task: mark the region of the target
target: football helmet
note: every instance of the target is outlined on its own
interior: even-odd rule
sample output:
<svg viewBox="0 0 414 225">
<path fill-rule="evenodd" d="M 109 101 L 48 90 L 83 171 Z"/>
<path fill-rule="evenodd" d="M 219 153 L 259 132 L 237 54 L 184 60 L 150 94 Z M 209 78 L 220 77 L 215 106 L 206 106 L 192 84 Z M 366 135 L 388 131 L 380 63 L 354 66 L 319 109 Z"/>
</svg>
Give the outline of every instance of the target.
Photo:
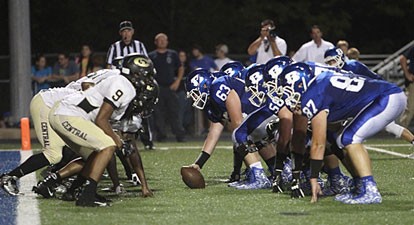
<svg viewBox="0 0 414 225">
<path fill-rule="evenodd" d="M 278 102 L 281 98 L 283 93 L 283 89 L 281 85 L 278 85 L 279 79 L 278 79 L 284 68 L 285 68 L 292 63 L 292 60 L 287 56 L 278 56 L 269 60 L 265 65 L 265 67 L 263 77 L 267 91 L 267 96 L 274 102 Z"/>
<path fill-rule="evenodd" d="M 211 75 L 216 79 L 223 76 L 227 75 L 227 74 L 221 71 L 215 71 L 217 72 L 212 72 Z"/>
<path fill-rule="evenodd" d="M 229 76 L 241 79 L 245 80 L 244 79 L 243 75 L 242 77 L 242 72 L 244 68 L 243 64 L 242 63 L 237 61 L 233 61 L 233 62 L 226 63 L 225 66 L 224 64 L 220 70 L 220 71 Z"/>
<path fill-rule="evenodd" d="M 122 68 L 123 58 L 124 57 L 120 56 L 112 60 L 111 69 L 117 69 L 121 70 Z"/>
<path fill-rule="evenodd" d="M 212 83 L 215 78 L 214 78 L 208 70 L 204 69 L 196 69 L 189 74 L 186 79 L 187 98 L 192 98 L 193 102 L 192 106 L 199 109 L 203 110 L 205 106 L 208 100 L 208 99 L 210 92 L 209 90 Z"/>
<path fill-rule="evenodd" d="M 122 64 L 121 74 L 125 76 L 127 79 L 131 81 L 135 88 L 138 88 L 145 85 L 148 81 L 154 77 L 156 73 L 153 63 L 147 56 L 139 54 L 133 53 L 135 54 L 130 54 L 124 57 Z"/>
<path fill-rule="evenodd" d="M 283 87 L 283 98 L 287 107 L 293 112 L 299 104 L 300 106 L 301 95 L 306 92 L 312 80 L 313 76 L 313 72 L 310 66 L 305 63 L 299 62 L 298 63 L 294 63 L 286 67 L 280 75 L 279 77 L 280 83 Z"/>
<path fill-rule="evenodd" d="M 154 106 L 158 103 L 159 88 L 158 83 L 154 80 L 156 79 L 153 79 L 144 85 L 139 87 L 136 91 L 136 95 L 135 97 L 130 103 L 127 109 L 124 117 L 133 117 L 131 116 L 136 115 L 140 114 L 142 118 L 146 118 L 150 116 L 154 110 Z"/>
<path fill-rule="evenodd" d="M 324 60 L 326 64 L 331 66 L 336 67 L 341 69 L 344 66 L 345 62 L 345 57 L 344 53 L 340 48 L 336 47 L 332 47 L 328 49 L 327 49 L 324 54 Z"/>
<path fill-rule="evenodd" d="M 246 72 L 245 83 L 246 92 L 250 92 L 252 94 L 249 98 L 250 103 L 255 106 L 258 107 L 265 101 L 266 91 L 267 93 L 266 87 L 265 89 L 263 77 L 265 65 L 261 64 L 256 64 L 256 65 L 248 68 Z"/>
</svg>

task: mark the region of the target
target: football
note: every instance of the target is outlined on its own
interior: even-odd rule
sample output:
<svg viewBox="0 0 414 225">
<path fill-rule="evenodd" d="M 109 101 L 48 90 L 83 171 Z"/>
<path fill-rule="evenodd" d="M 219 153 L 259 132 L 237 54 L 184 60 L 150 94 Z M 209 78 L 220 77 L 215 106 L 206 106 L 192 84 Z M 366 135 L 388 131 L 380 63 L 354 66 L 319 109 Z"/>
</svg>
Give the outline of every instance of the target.
<svg viewBox="0 0 414 225">
<path fill-rule="evenodd" d="M 192 189 L 205 188 L 205 182 L 203 177 L 201 173 L 196 169 L 191 167 L 185 166 L 184 165 L 181 169 L 181 174 L 183 182 L 190 188 Z"/>
</svg>

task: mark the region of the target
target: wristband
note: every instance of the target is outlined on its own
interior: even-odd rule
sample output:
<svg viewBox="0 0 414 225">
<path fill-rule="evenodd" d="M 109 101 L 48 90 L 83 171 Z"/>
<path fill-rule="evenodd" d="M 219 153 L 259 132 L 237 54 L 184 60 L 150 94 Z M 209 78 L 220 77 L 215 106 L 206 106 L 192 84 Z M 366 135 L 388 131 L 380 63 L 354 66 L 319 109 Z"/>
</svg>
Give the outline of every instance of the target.
<svg viewBox="0 0 414 225">
<path fill-rule="evenodd" d="M 200 168 L 200 170 L 209 158 L 210 156 L 211 155 L 206 152 L 202 151 L 199 156 L 195 163 L 195 164 L 199 165 Z"/>
<path fill-rule="evenodd" d="M 323 160 L 318 160 L 310 159 L 310 176 L 311 180 L 313 178 L 318 178 L 319 176 L 319 172 L 323 162 Z"/>
</svg>

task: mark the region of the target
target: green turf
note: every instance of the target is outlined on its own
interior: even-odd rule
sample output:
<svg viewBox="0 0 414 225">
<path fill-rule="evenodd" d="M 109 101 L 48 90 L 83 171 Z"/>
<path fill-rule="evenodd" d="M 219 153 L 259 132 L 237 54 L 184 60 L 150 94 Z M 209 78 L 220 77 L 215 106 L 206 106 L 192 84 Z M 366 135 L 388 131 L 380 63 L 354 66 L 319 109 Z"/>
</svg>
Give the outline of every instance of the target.
<svg viewBox="0 0 414 225">
<path fill-rule="evenodd" d="M 138 187 L 130 187 L 129 183 L 123 182 L 128 191 L 125 195 L 119 197 L 109 193 L 99 192 L 115 201 L 110 208 L 85 208 L 75 207 L 75 202 L 65 202 L 54 199 L 39 199 L 42 224 L 201 224 L 414 224 L 414 194 L 413 190 L 414 182 L 413 166 L 414 160 L 400 158 L 385 154 L 370 152 L 374 176 L 383 197 L 383 203 L 375 205 L 347 205 L 334 201 L 332 197 L 321 198 L 317 204 L 309 204 L 310 197 L 292 200 L 288 194 L 274 194 L 269 190 L 236 190 L 228 187 L 220 181 L 228 176 L 232 169 L 232 150 L 217 149 L 202 171 L 207 183 L 207 188 L 200 190 L 192 190 L 186 187 L 180 178 L 180 167 L 192 163 L 199 154 L 200 149 L 186 150 L 175 149 L 166 151 L 159 150 L 151 151 L 141 151 L 149 184 L 155 193 L 155 198 L 141 198 Z M 179 146 L 200 146 L 203 142 L 193 142 L 189 143 L 159 143 L 156 147 Z M 404 142 L 393 140 L 371 140 L 365 144 L 392 143 L 404 144 Z M 101 180 L 100 187 L 110 186 L 110 180 Z M 125 177 L 119 165 L 120 177 Z M 217 145 L 231 145 L 223 142 Z M 394 149 L 389 147 L 380 147 L 389 150 Z"/>
</svg>

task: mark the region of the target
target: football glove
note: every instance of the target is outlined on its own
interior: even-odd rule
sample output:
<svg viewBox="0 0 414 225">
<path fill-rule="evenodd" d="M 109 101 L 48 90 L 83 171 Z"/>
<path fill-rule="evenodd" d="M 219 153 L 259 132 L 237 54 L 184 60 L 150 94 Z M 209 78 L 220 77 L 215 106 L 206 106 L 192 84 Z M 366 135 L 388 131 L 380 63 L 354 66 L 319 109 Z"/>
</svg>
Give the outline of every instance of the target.
<svg viewBox="0 0 414 225">
<path fill-rule="evenodd" d="M 132 144 L 130 139 L 126 140 L 122 140 L 122 146 L 120 150 L 125 157 L 127 157 L 131 155 L 133 153 L 134 149 L 133 145 Z"/>
<path fill-rule="evenodd" d="M 303 198 L 305 196 L 303 191 L 300 186 L 300 179 L 295 178 L 292 180 L 291 187 L 291 198 Z"/>
<path fill-rule="evenodd" d="M 275 133 L 279 126 L 279 121 L 277 120 L 271 120 L 266 126 L 266 130 L 268 137 L 269 140 L 271 140 L 275 138 Z"/>
<path fill-rule="evenodd" d="M 282 181 L 283 181 L 282 176 L 282 171 L 280 170 L 275 170 L 275 177 L 272 184 L 272 192 L 275 193 L 283 193 L 284 191 L 284 189 Z"/>
</svg>

